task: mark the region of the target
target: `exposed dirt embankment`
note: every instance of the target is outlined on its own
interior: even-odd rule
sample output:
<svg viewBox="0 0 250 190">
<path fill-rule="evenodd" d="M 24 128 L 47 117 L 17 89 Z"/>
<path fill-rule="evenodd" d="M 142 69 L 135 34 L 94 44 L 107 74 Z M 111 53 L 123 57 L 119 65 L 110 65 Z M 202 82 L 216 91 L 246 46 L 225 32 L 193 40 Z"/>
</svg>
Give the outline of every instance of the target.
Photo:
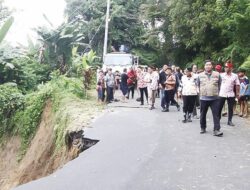
<svg viewBox="0 0 250 190">
<path fill-rule="evenodd" d="M 74 149 L 73 145 L 70 150 L 64 146 L 56 150 L 55 133 L 55 114 L 52 109 L 52 103 L 48 101 L 42 115 L 41 122 L 38 128 L 37 132 L 30 145 L 26 153 L 26 154 L 20 162 L 17 161 L 20 150 L 21 145 L 21 141 L 19 137 L 12 137 L 6 145 L 0 149 L 0 190 L 8 190 L 14 187 L 31 181 L 48 175 L 52 173 L 59 168 L 69 161 L 73 159 L 78 156 L 79 151 Z M 73 102 L 66 104 L 67 109 L 65 109 L 66 115 L 70 117 L 71 121 L 67 123 L 68 127 L 65 131 L 74 131 L 74 125 L 76 128 L 76 130 L 82 129 L 86 124 L 90 122 L 99 110 L 100 114 L 100 106 L 99 108 L 93 105 L 93 101 L 87 101 L 83 104 L 75 102 Z"/>
<path fill-rule="evenodd" d="M 18 166 L 18 164 L 17 159 L 19 150 L 21 146 L 21 141 L 19 137 L 13 137 L 11 138 L 10 138 L 8 143 L 6 144 L 4 148 L 2 146 L 0 149 L 0 189 L 3 190 L 8 188 L 4 187 L 5 185 L 6 187 L 6 183 L 10 178 L 13 170 L 14 171 Z"/>
</svg>

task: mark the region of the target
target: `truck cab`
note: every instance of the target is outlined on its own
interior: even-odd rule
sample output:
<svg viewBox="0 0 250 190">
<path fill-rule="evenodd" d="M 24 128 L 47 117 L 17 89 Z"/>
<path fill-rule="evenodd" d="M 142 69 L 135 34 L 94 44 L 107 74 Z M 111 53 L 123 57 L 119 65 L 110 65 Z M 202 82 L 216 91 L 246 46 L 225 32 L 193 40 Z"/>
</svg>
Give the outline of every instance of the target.
<svg viewBox="0 0 250 190">
<path fill-rule="evenodd" d="M 122 73 L 124 68 L 128 68 L 132 67 L 136 68 L 137 67 L 139 63 L 139 59 L 138 57 L 131 54 L 124 53 L 118 52 L 120 53 L 109 53 L 104 56 L 103 65 L 103 70 L 105 70 L 108 68 L 112 68 L 113 71 L 118 71 L 121 73 Z"/>
</svg>

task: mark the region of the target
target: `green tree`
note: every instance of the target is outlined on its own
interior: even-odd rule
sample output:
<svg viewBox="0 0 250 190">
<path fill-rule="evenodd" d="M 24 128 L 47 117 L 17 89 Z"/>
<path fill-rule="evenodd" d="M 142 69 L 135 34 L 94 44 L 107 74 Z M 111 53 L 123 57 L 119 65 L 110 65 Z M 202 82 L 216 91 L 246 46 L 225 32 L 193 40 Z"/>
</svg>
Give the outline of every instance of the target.
<svg viewBox="0 0 250 190">
<path fill-rule="evenodd" d="M 150 64 L 155 63 L 158 58 L 158 47 L 151 47 L 152 40 L 148 41 L 146 33 L 148 32 L 146 29 L 145 24 L 140 16 L 140 8 L 141 4 L 145 2 L 145 0 L 136 0 L 138 1 L 130 0 L 126 1 L 122 0 L 118 0 L 116 1 L 112 1 L 111 6 L 111 14 L 109 24 L 109 52 L 116 50 L 118 52 L 120 45 L 126 45 L 131 51 L 140 55 L 142 63 L 146 64 Z M 85 23 L 83 29 L 80 31 L 83 32 L 85 37 L 82 41 L 84 43 L 89 44 L 89 48 L 94 49 L 97 53 L 97 55 L 101 56 L 103 51 L 104 31 L 104 23 L 106 11 L 106 1 L 98 0 L 89 1 L 71 0 L 67 0 L 67 7 L 66 12 L 69 18 L 69 22 L 73 22 L 77 20 Z"/>
</svg>

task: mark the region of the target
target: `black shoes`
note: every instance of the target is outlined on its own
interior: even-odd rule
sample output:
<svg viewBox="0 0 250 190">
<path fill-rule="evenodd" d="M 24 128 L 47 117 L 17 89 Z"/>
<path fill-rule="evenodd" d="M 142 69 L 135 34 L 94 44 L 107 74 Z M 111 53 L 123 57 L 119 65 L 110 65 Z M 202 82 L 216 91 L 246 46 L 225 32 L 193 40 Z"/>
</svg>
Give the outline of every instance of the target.
<svg viewBox="0 0 250 190">
<path fill-rule="evenodd" d="M 200 134 L 205 134 L 206 133 L 206 129 L 202 128 L 201 129 Z"/>
<path fill-rule="evenodd" d="M 183 123 L 192 122 L 191 117 L 191 113 L 186 114 L 185 112 L 184 116 L 184 120 L 182 120 Z"/>
<path fill-rule="evenodd" d="M 148 109 L 151 110 L 156 109 L 154 108 L 156 107 L 152 106 Z"/>
<path fill-rule="evenodd" d="M 162 112 L 169 112 L 169 108 L 164 108 L 163 107 Z"/>
<path fill-rule="evenodd" d="M 214 132 L 214 136 L 218 136 L 219 137 L 223 136 L 223 132 L 219 131 L 220 130 L 215 130 Z"/>
<path fill-rule="evenodd" d="M 232 126 L 236 126 L 231 122 L 233 121 L 228 121 L 227 125 Z"/>
<path fill-rule="evenodd" d="M 182 123 L 187 123 L 187 114 L 184 114 L 184 120 L 182 120 Z"/>
<path fill-rule="evenodd" d="M 184 120 L 182 120 L 183 123 L 192 122 L 191 117 L 191 113 L 187 113 L 189 114 L 185 113 L 184 116 Z"/>
<path fill-rule="evenodd" d="M 183 122 L 181 123 L 187 123 L 188 122 L 187 119 L 185 119 L 181 121 Z"/>
<path fill-rule="evenodd" d="M 223 132 L 222 132 L 219 130 L 214 130 L 213 135 L 218 137 L 222 137 L 223 136 Z M 202 128 L 201 129 L 200 134 L 205 134 L 206 133 L 206 129 Z"/>
</svg>

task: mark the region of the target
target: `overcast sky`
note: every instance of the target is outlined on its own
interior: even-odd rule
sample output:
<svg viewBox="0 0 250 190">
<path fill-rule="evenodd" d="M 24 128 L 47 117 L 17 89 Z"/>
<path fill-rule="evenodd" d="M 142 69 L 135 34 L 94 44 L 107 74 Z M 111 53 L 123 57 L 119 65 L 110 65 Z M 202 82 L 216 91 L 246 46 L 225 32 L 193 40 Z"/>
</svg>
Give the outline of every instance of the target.
<svg viewBox="0 0 250 190">
<path fill-rule="evenodd" d="M 44 19 L 43 14 L 45 14 L 55 27 L 59 25 L 63 22 L 64 18 L 63 14 L 66 2 L 63 0 L 4 0 L 5 4 L 12 10 L 14 10 L 13 16 L 15 17 L 15 21 L 9 32 L 6 37 L 6 40 L 11 42 L 13 44 L 17 44 L 14 42 L 18 42 L 23 44 L 27 44 L 27 34 L 35 40 L 35 33 L 31 29 L 38 26 L 42 26 L 44 25 L 49 26 L 47 21 Z"/>
</svg>

